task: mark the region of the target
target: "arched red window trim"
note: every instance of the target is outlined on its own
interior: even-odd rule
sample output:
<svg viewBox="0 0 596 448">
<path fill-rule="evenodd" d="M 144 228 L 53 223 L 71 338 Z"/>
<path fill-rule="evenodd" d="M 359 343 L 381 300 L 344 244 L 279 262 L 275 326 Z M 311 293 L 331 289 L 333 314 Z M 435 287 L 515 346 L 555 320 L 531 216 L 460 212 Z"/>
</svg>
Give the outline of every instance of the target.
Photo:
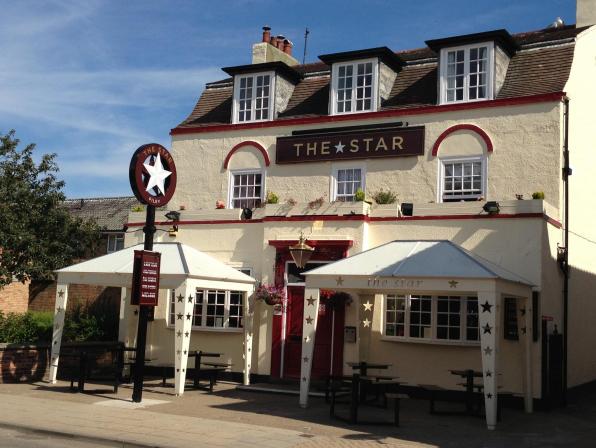
<svg viewBox="0 0 596 448">
<path fill-rule="evenodd" d="M 493 152 L 493 145 L 489 137 L 486 132 L 477 126 L 470 124 L 460 124 L 451 127 L 444 131 L 437 139 L 433 146 L 432 153 L 433 156 L 437 156 L 439 148 L 444 139 L 452 133 L 461 130 L 469 130 L 474 132 L 478 134 L 484 140 L 488 152 Z"/>
<path fill-rule="evenodd" d="M 265 162 L 265 166 L 270 166 L 270 160 L 266 150 L 262 145 L 254 141 L 243 141 L 232 148 L 227 155 L 224 161 L 224 169 L 228 169 L 229 162 L 232 156 L 236 151 L 242 147 L 247 146 L 251 146 L 259 150 L 263 157 Z"/>
</svg>

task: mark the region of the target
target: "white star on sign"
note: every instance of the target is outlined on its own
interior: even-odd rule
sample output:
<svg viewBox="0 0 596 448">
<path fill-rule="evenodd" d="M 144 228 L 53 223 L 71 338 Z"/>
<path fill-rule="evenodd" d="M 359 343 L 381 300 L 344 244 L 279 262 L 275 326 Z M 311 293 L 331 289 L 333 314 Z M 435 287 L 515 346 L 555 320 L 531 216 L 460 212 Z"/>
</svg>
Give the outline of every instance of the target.
<svg viewBox="0 0 596 448">
<path fill-rule="evenodd" d="M 341 141 L 336 145 L 334 146 L 336 150 L 336 153 L 343 153 L 343 148 L 344 150 L 345 145 L 342 144 Z"/>
<path fill-rule="evenodd" d="M 367 302 L 363 304 L 363 306 L 366 312 L 367 311 L 372 311 L 372 306 L 373 304 L 368 301 Z"/>
<path fill-rule="evenodd" d="M 363 320 L 365 321 L 362 321 L 364 327 L 369 327 L 371 323 L 372 322 L 367 319 Z"/>
<path fill-rule="evenodd" d="M 150 176 L 146 189 L 149 192 L 153 187 L 157 187 L 160 192 L 165 196 L 165 191 L 164 182 L 167 177 L 171 175 L 171 172 L 165 170 L 163 166 L 161 160 L 159 152 L 153 166 L 147 163 L 144 163 L 144 166 Z"/>
</svg>

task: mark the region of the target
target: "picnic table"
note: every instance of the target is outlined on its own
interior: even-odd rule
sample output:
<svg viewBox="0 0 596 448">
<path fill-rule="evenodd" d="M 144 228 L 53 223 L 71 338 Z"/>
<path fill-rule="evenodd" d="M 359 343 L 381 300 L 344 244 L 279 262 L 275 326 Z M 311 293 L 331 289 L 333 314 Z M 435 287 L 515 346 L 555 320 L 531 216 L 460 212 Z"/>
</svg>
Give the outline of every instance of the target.
<svg viewBox="0 0 596 448">
<path fill-rule="evenodd" d="M 475 384 L 475 378 L 482 378 L 483 376 L 482 372 L 476 371 L 472 369 L 466 369 L 462 370 L 450 370 L 451 375 L 459 376 L 466 381 L 463 383 L 458 383 L 458 385 L 465 387 L 465 391 L 466 413 L 470 415 L 478 414 L 480 410 L 474 411 L 473 401 L 474 403 L 474 389 L 477 389 L 479 393 L 483 388 L 483 384 Z M 478 406 L 479 408 L 482 406 Z"/>
<path fill-rule="evenodd" d="M 213 387 L 217 382 L 219 374 L 231 368 L 232 364 L 213 361 L 204 361 L 204 358 L 218 358 L 222 356 L 221 353 L 209 352 L 199 351 L 189 352 L 189 357 L 194 357 L 193 388 L 201 388 L 200 381 L 201 377 L 207 377 L 209 384 L 208 388 L 209 392 L 213 392 Z"/>
<path fill-rule="evenodd" d="M 351 367 L 354 372 L 358 371 L 361 378 L 365 378 L 368 377 L 368 369 L 388 369 L 392 364 L 380 363 L 373 363 L 362 361 L 357 362 L 347 362 L 346 364 Z M 361 401 L 365 401 L 367 392 L 366 385 L 360 388 L 360 397 Z M 391 377 L 386 377 L 387 379 L 391 379 Z"/>
<path fill-rule="evenodd" d="M 345 381 L 341 384 L 331 383 L 331 395 L 330 416 L 353 424 L 357 423 L 375 425 L 392 424 L 399 427 L 400 399 L 399 389 L 400 383 L 397 377 L 381 376 L 369 375 L 363 376 L 356 372 L 352 376 L 348 388 Z M 381 396 L 383 400 L 382 406 L 386 407 L 388 398 L 394 399 L 393 417 L 393 421 L 389 423 L 388 422 L 376 420 L 372 421 L 364 421 L 358 418 L 360 406 L 371 403 L 363 399 L 363 391 L 366 396 L 366 390 L 372 390 L 377 393 L 377 397 Z M 336 404 L 349 403 L 349 417 L 343 417 L 336 413 Z M 348 392 L 349 402 L 343 402 L 338 400 L 338 393 Z"/>
</svg>

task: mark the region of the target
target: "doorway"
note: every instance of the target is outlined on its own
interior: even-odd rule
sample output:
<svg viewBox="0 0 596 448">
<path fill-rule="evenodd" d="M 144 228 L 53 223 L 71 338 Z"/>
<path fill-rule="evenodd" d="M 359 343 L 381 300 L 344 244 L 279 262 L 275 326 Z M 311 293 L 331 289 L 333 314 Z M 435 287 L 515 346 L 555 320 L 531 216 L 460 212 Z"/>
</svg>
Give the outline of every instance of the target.
<svg viewBox="0 0 596 448">
<path fill-rule="evenodd" d="M 296 379 L 300 378 L 302 355 L 302 335 L 304 311 L 304 279 L 302 272 L 313 269 L 327 262 L 318 261 L 309 263 L 302 269 L 298 268 L 293 262 L 287 262 L 286 268 L 287 280 L 287 302 L 285 308 L 285 330 L 282 344 L 283 360 L 281 371 L 283 378 Z M 343 329 L 345 317 L 345 306 L 334 306 L 329 300 L 321 299 L 318 310 L 318 320 L 311 375 L 313 379 L 320 379 L 341 371 L 343 359 Z"/>
</svg>

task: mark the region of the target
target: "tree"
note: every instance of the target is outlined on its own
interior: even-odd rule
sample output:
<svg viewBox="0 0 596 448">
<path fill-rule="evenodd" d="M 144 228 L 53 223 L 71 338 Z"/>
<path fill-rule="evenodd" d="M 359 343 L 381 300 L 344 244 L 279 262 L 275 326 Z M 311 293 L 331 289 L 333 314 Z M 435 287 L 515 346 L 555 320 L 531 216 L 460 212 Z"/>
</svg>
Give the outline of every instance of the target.
<svg viewBox="0 0 596 448">
<path fill-rule="evenodd" d="M 29 144 L 23 149 L 18 149 L 19 142 L 13 130 L 5 135 L 0 134 L 0 288 L 16 280 L 23 282 L 30 279 L 54 279 L 53 271 L 71 264 L 76 260 L 89 255 L 93 252 L 99 238 L 99 230 L 96 224 L 72 217 L 62 205 L 65 197 L 62 191 L 64 182 L 55 177 L 59 170 L 55 160 L 56 154 L 44 154 L 37 165 L 33 158 L 35 144 Z"/>
</svg>

